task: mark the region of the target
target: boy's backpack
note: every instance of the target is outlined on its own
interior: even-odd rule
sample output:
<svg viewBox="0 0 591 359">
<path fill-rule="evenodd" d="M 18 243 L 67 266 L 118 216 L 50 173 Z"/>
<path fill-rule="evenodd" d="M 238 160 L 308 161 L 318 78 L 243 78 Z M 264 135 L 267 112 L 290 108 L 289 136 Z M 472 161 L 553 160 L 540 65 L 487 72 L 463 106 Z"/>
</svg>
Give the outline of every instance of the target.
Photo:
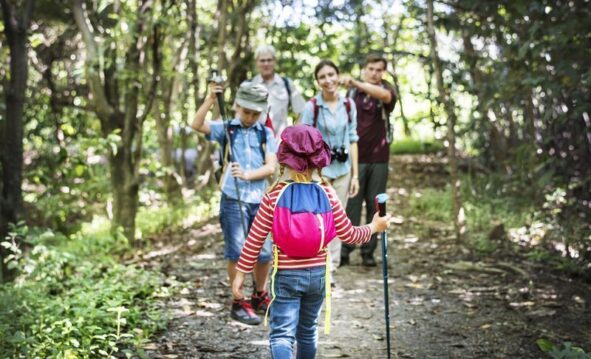
<svg viewBox="0 0 591 359">
<path fill-rule="evenodd" d="M 313 258 L 326 249 L 327 245 L 336 237 L 336 232 L 332 208 L 327 193 L 317 182 L 288 182 L 279 194 L 276 201 L 272 229 L 273 240 L 276 246 L 288 256 L 294 258 Z"/>
<path fill-rule="evenodd" d="M 223 135 L 221 143 L 221 154 L 219 160 L 220 167 L 223 169 L 225 164 L 228 162 L 228 158 L 229 150 L 227 144 L 227 137 L 231 138 L 230 139 L 230 146 L 233 146 L 236 136 L 239 131 L 240 125 L 238 124 L 225 124 L 224 127 L 228 134 L 228 136 Z M 267 139 L 266 133 L 265 126 L 256 126 L 256 124 L 254 128 L 260 145 L 260 149 L 263 161 L 265 157 L 265 151 Z"/>
<path fill-rule="evenodd" d="M 318 106 L 316 97 L 314 97 L 310 100 L 313 105 L 313 127 L 317 127 L 318 118 L 319 112 L 319 106 Z M 345 105 L 348 117 L 348 123 L 350 124 L 352 120 L 351 119 L 351 113 L 350 115 L 351 109 L 351 100 L 349 97 L 345 97 Z"/>
</svg>

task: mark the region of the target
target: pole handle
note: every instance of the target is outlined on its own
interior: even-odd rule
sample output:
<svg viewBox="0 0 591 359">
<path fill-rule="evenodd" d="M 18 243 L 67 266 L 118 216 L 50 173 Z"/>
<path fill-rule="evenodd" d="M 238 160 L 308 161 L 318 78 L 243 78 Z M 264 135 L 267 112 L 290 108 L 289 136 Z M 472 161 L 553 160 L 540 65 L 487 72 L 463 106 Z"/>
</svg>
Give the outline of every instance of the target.
<svg viewBox="0 0 591 359">
<path fill-rule="evenodd" d="M 385 193 L 379 193 L 375 198 L 375 208 L 378 213 L 379 211 L 379 215 L 382 217 L 386 215 L 386 203 L 389 199 L 389 196 Z"/>
<path fill-rule="evenodd" d="M 210 75 L 209 82 L 213 82 L 217 84 L 223 84 L 224 80 L 220 73 L 217 69 L 211 69 L 210 71 Z M 219 109 L 220 115 L 223 120 L 225 120 L 225 108 L 223 96 L 223 93 L 216 93 L 217 100 Z"/>
</svg>

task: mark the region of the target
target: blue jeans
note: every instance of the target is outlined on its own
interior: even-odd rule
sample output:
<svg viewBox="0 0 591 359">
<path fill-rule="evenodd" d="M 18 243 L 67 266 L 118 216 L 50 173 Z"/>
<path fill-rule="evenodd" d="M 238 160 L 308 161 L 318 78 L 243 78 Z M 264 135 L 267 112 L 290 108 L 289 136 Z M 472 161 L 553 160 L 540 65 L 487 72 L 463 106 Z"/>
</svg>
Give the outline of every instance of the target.
<svg viewBox="0 0 591 359">
<path fill-rule="evenodd" d="M 241 218 L 238 201 L 229 197 L 222 193 L 220 205 L 220 222 L 224 238 L 224 258 L 236 263 L 240 256 L 241 251 L 246 239 L 244 233 L 244 228 L 241 223 Z M 249 231 L 260 205 L 258 204 L 242 202 L 241 205 L 247 233 Z M 267 238 L 257 261 L 264 263 L 269 263 L 272 259 L 272 242 Z"/>
<path fill-rule="evenodd" d="M 274 282 L 275 298 L 271 305 L 270 312 L 270 346 L 273 359 L 292 359 L 293 345 L 297 341 L 297 359 L 312 359 L 316 357 L 318 335 L 317 328 L 318 318 L 325 294 L 325 266 L 301 269 L 279 270 L 276 275 Z"/>
</svg>

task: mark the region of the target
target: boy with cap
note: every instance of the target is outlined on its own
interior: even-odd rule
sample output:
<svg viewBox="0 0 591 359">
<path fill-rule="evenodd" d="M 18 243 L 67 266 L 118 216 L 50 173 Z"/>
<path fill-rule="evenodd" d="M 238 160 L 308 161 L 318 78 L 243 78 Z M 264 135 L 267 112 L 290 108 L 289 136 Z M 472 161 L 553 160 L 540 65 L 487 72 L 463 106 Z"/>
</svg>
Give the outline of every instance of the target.
<svg viewBox="0 0 591 359">
<path fill-rule="evenodd" d="M 224 169 L 220 184 L 222 193 L 220 205 L 220 221 L 225 243 L 224 256 L 228 261 L 227 271 L 232 284 L 236 273 L 236 264 L 245 241 L 244 227 L 248 231 L 252 224 L 267 186 L 266 178 L 274 174 L 276 163 L 276 144 L 272 130 L 263 126 L 258 120 L 262 111 L 266 110 L 268 93 L 264 86 L 250 83 L 243 83 L 237 91 L 235 102 L 236 117 L 227 124 L 222 121 L 205 121 L 205 117 L 216 101 L 216 94 L 223 91 L 222 85 L 211 83 L 209 87 L 209 94 L 197 111 L 192 128 L 197 131 L 207 135 L 208 139 L 219 143 L 231 153 L 233 162 Z M 234 300 L 232 304 L 231 317 L 246 324 L 255 325 L 261 322 L 255 311 L 265 312 L 270 300 L 266 287 L 269 271 L 272 264 L 272 249 L 270 241 L 266 241 L 254 267 L 254 276 L 255 290 L 252 295 L 250 302 L 244 299 Z"/>
</svg>

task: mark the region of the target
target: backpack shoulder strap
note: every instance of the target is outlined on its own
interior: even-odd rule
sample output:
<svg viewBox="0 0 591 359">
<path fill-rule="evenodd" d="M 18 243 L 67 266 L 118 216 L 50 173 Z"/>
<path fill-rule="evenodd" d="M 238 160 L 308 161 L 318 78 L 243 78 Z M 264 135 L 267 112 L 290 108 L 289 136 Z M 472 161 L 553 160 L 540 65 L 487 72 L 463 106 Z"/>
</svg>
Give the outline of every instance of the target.
<svg viewBox="0 0 591 359">
<path fill-rule="evenodd" d="M 313 97 L 310 101 L 313 105 L 313 127 L 317 128 L 317 123 L 319 112 L 319 106 L 318 106 L 316 97 Z"/>
<path fill-rule="evenodd" d="M 352 121 L 351 118 L 351 101 L 350 97 L 345 97 L 345 105 L 348 117 L 348 121 L 349 125 Z"/>
<path fill-rule="evenodd" d="M 354 101 L 356 94 L 357 96 L 357 88 L 353 87 L 352 87 L 347 91 L 346 96 L 353 99 Z"/>
<path fill-rule="evenodd" d="M 315 182 L 315 183 L 322 191 L 325 195 L 328 202 L 332 209 L 332 205 L 330 200 L 330 196 L 328 192 L 321 183 Z"/>
<path fill-rule="evenodd" d="M 281 77 L 284 83 L 288 96 L 288 109 L 291 104 L 291 89 L 289 85 L 289 79 L 286 77 Z"/>
<path fill-rule="evenodd" d="M 227 145 L 227 137 L 231 138 L 230 139 L 230 148 L 233 148 L 234 142 L 236 137 L 238 125 L 233 125 L 228 123 L 224 126 L 228 136 L 224 135 L 222 138 L 221 149 L 221 154 L 219 162 L 221 167 L 223 168 L 225 164 L 229 161 L 228 156 L 230 150 Z"/>
<path fill-rule="evenodd" d="M 257 126 L 259 125 L 258 123 L 256 128 L 255 126 L 255 130 L 260 144 L 260 148 L 262 156 L 264 163 L 266 147 L 267 139 L 267 133 L 265 127 L 266 126 Z"/>
</svg>

